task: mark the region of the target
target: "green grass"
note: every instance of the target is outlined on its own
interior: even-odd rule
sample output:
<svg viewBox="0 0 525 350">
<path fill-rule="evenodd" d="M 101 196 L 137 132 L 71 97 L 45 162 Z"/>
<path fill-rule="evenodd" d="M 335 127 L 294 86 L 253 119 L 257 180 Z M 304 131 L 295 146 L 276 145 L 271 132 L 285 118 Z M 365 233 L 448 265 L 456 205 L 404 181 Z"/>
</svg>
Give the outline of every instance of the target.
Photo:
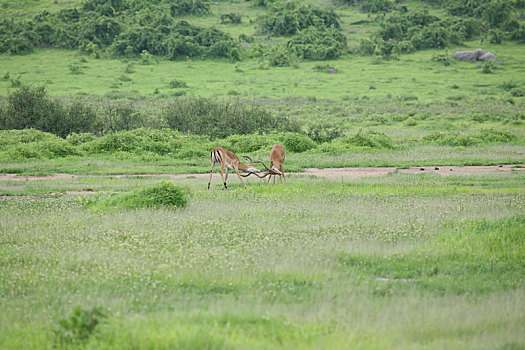
<svg viewBox="0 0 525 350">
<path fill-rule="evenodd" d="M 112 59 L 94 59 L 66 50 L 38 50 L 34 53 L 22 56 L 2 56 L 2 75 L 9 71 L 10 79 L 0 81 L 0 93 L 6 95 L 13 79 L 20 77 L 20 82 L 46 84 L 51 95 L 97 95 L 109 98 L 127 97 L 140 98 L 165 98 L 176 95 L 180 89 L 173 89 L 169 83 L 174 80 L 181 80 L 187 83 L 186 93 L 191 95 L 231 97 L 234 90 L 236 96 L 251 98 L 267 98 L 314 97 L 318 99 L 332 99 L 393 96 L 403 98 L 414 96 L 423 101 L 442 100 L 456 96 L 473 97 L 510 96 L 501 86 L 502 82 L 513 81 L 523 89 L 525 82 L 518 78 L 524 71 L 525 62 L 522 57 L 520 44 L 507 43 L 499 45 L 484 45 L 484 50 L 496 52 L 505 63 L 490 74 L 483 74 L 475 63 L 454 62 L 448 67 L 430 60 L 434 51 L 425 51 L 404 55 L 398 60 L 376 63 L 374 56 L 351 56 L 321 63 L 337 70 L 338 74 L 328 74 L 314 69 L 320 62 L 301 62 L 298 68 L 287 67 L 262 70 L 257 58 L 240 62 L 188 60 L 175 62 L 162 60 L 152 65 L 135 64 L 135 72 L 127 75 L 126 81 L 119 80 L 129 62 Z M 476 49 L 479 45 L 479 41 L 468 42 L 460 48 L 452 48 L 447 51 L 452 55 L 455 49 Z M 78 65 L 82 73 L 73 76 L 68 68 L 72 64 Z"/>
<path fill-rule="evenodd" d="M 128 195 L 166 179 L 147 177 L 116 178 L 80 176 L 70 180 L 42 180 L 35 182 L 3 182 L 1 191 L 30 197 L 0 197 L 0 233 L 0 300 L 2 304 L 0 340 L 1 348 L 53 348 L 57 343 L 58 322 L 79 306 L 86 310 L 100 306 L 106 316 L 86 340 L 78 340 L 75 347 L 96 348 L 289 348 L 295 345 L 304 348 L 414 349 L 443 347 L 452 349 L 517 348 L 524 346 L 525 299 L 523 274 L 525 250 L 522 232 L 525 211 L 523 185 L 523 173 L 444 177 L 421 174 L 401 174 L 341 182 L 290 176 L 288 185 L 265 185 L 249 181 L 247 191 L 235 179 L 227 192 L 216 183 L 208 192 L 205 178 L 187 178 L 171 182 L 186 187 L 192 196 L 186 209 L 142 208 L 92 212 L 81 197 L 70 195 L 40 198 L 45 191 L 90 188 Z"/>
</svg>

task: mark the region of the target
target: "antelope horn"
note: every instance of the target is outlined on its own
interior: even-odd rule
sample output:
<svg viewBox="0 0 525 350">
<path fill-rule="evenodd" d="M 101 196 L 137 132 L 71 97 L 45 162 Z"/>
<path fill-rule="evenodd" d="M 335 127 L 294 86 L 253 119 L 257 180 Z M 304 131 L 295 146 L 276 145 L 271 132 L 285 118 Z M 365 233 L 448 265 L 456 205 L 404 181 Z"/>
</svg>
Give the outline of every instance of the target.
<svg viewBox="0 0 525 350">
<path fill-rule="evenodd" d="M 253 161 L 251 157 L 244 155 L 242 155 L 240 156 L 248 160 L 250 166 L 253 166 Z"/>
<path fill-rule="evenodd" d="M 264 162 L 259 160 L 260 161 L 255 161 L 255 163 L 261 163 L 266 169 L 270 174 L 271 171 L 266 165 Z"/>
</svg>

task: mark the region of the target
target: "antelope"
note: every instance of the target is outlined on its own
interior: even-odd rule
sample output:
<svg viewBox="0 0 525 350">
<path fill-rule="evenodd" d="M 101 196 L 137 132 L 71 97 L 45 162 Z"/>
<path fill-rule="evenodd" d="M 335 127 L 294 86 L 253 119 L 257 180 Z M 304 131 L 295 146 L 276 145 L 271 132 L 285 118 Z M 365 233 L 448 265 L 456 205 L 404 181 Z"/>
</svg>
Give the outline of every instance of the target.
<svg viewBox="0 0 525 350">
<path fill-rule="evenodd" d="M 229 174 L 229 170 L 235 170 L 242 184 L 246 189 L 246 186 L 242 178 L 254 174 L 259 177 L 260 176 L 256 175 L 262 171 L 253 166 L 253 162 L 251 158 L 247 156 L 240 156 L 245 158 L 249 161 L 250 165 L 248 166 L 242 163 L 239 159 L 236 154 L 221 147 L 214 147 L 211 152 L 211 168 L 209 181 L 208 185 L 208 189 L 210 188 L 211 180 L 215 163 L 219 162 L 221 166 L 220 173 L 223 180 L 224 188 L 228 189 L 226 182 Z M 243 171 L 249 173 L 245 175 L 241 175 L 239 171 Z M 226 174 L 224 177 L 224 168 L 226 168 Z"/>
<path fill-rule="evenodd" d="M 274 184 L 276 175 L 280 176 L 280 181 L 282 184 L 283 177 L 286 184 L 286 179 L 285 177 L 283 164 L 285 159 L 285 151 L 282 145 L 277 144 L 272 147 L 270 154 L 270 169 L 265 164 L 261 162 L 267 170 L 268 174 L 264 176 L 269 175 L 267 182 L 268 185 L 273 174 L 274 178 Z"/>
</svg>

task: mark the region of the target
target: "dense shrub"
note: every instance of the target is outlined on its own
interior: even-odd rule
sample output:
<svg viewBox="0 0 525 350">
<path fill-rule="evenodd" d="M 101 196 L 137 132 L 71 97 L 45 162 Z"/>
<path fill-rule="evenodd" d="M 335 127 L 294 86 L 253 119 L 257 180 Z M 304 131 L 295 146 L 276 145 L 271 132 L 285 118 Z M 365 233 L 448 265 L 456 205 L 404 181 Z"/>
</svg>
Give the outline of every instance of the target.
<svg viewBox="0 0 525 350">
<path fill-rule="evenodd" d="M 423 137 L 423 142 L 452 146 L 471 146 L 480 144 L 495 143 L 504 143 L 512 141 L 516 139 L 516 135 L 510 132 L 494 129 L 484 129 L 477 133 L 440 132 L 435 132 Z"/>
<path fill-rule="evenodd" d="M 3 20 L 0 24 L 0 52 L 19 53 L 28 51 L 37 46 L 47 46 L 71 49 L 76 48 L 97 56 L 102 50 L 118 56 L 132 56 L 137 57 L 146 51 L 150 54 L 164 56 L 172 59 L 197 56 L 239 58 L 237 44 L 229 35 L 212 28 L 205 29 L 191 25 L 184 21 L 177 21 L 176 17 L 182 15 L 200 15 L 209 11 L 209 4 L 201 0 L 179 0 L 174 2 L 167 0 L 143 1 L 123 0 L 107 2 L 96 0 L 88 0 L 78 8 L 62 10 L 57 13 L 42 12 L 29 21 L 21 21 Z"/>
<path fill-rule="evenodd" d="M 285 149 L 291 152 L 301 153 L 309 150 L 316 147 L 315 142 L 308 137 L 308 136 L 296 133 L 290 133 L 283 136 L 283 145 Z"/>
<path fill-rule="evenodd" d="M 130 130 L 146 126 L 146 118 L 144 114 L 136 109 L 131 103 L 119 102 L 114 104 L 110 104 L 106 106 L 101 110 L 95 126 L 95 132 L 100 135 L 111 133 L 124 130 Z"/>
<path fill-rule="evenodd" d="M 334 28 L 325 28 L 309 27 L 297 33 L 293 38 L 288 41 L 288 47 L 298 56 L 300 56 L 306 59 L 321 60 L 325 60 L 337 58 L 344 53 L 344 48 L 346 44 L 346 37 L 338 30 Z"/>
<path fill-rule="evenodd" d="M 325 122 L 315 122 L 307 127 L 306 133 L 314 142 L 321 143 L 328 142 L 335 139 L 343 136 L 341 129 L 338 125 L 332 124 Z"/>
<path fill-rule="evenodd" d="M 388 14 L 380 19 L 380 26 L 377 32 L 368 39 L 361 40 L 359 52 L 366 54 L 375 54 L 387 58 L 397 57 L 400 53 L 409 52 L 415 49 L 434 48 L 444 48 L 454 44 L 458 44 L 482 32 L 487 26 L 486 22 L 482 19 L 474 17 L 445 17 L 441 18 L 431 14 L 428 9 L 419 9 L 396 12 Z"/>
<path fill-rule="evenodd" d="M 95 210 L 135 209 L 144 208 L 156 208 L 160 207 L 171 208 L 182 208 L 188 205 L 188 193 L 180 187 L 170 182 L 160 182 L 160 183 L 149 185 L 142 188 L 138 188 L 128 193 L 120 193 L 101 197 L 87 201 L 88 206 Z"/>
<path fill-rule="evenodd" d="M 259 133 L 267 132 L 275 130 L 280 131 L 298 131 L 299 129 L 297 122 L 281 116 L 275 116 L 264 108 L 252 104 L 250 105 L 235 101 L 217 101 L 213 99 L 203 98 L 178 98 L 177 100 L 166 107 L 163 112 L 163 117 L 170 128 L 184 132 L 188 132 L 200 135 L 208 135 L 213 138 L 230 136 L 228 135 Z"/>
<path fill-rule="evenodd" d="M 283 67 L 298 67 L 298 58 L 294 51 L 287 46 L 283 45 L 272 45 L 264 50 L 263 56 L 270 66 Z"/>
<path fill-rule="evenodd" d="M 0 130 L 0 159 L 13 160 L 36 159 L 51 159 L 70 156 L 77 156 L 83 154 L 80 150 L 64 140 L 52 134 L 32 129 L 24 130 Z"/>
<path fill-rule="evenodd" d="M 334 11 L 322 9 L 317 7 L 296 2 L 290 2 L 286 3 L 277 3 L 272 6 L 269 13 L 258 18 L 261 30 L 265 33 L 277 35 L 292 35 L 297 33 L 301 30 L 311 27 L 331 27 L 339 29 L 340 25 L 338 17 Z"/>
<path fill-rule="evenodd" d="M 338 0 L 338 2 L 349 5 L 353 5 L 357 6 L 363 12 L 370 12 L 374 13 L 381 12 L 385 12 L 390 10 L 394 7 L 392 0 Z"/>
<path fill-rule="evenodd" d="M 0 123 L 5 129 L 25 129 L 32 128 L 53 133 L 62 136 L 67 136 L 67 131 L 71 126 L 67 124 L 66 111 L 60 103 L 48 97 L 45 87 L 41 86 L 22 85 L 19 89 L 9 94 L 5 113 L 0 116 L 2 120 Z"/>
<path fill-rule="evenodd" d="M 224 139 L 225 147 L 235 153 L 250 153 L 265 149 L 270 150 L 273 145 L 281 142 L 278 136 L 274 134 L 272 135 L 250 134 L 248 135 L 231 135 Z"/>
</svg>

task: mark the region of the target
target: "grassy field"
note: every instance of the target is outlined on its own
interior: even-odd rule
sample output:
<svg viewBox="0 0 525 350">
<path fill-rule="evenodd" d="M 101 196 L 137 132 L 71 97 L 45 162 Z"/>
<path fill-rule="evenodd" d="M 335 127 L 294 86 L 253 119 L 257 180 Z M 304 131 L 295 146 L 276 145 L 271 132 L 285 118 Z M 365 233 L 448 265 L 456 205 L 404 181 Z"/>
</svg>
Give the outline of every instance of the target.
<svg viewBox="0 0 525 350">
<path fill-rule="evenodd" d="M 44 133 L 36 130 L 0 131 L 0 174 L 36 175 L 75 174 L 75 178 L 0 179 L 0 349 L 486 349 L 509 350 L 525 349 L 525 172 L 517 169 L 525 165 L 525 49 L 517 40 L 494 44 L 473 37 L 462 44 L 438 50 L 421 50 L 389 60 L 357 53 L 360 41 L 377 31 L 381 14 L 366 13 L 330 0 L 300 1 L 336 11 L 348 44 L 339 60 L 297 62 L 290 67 L 271 67 L 260 50 L 291 38 L 262 33 L 256 19 L 270 10 L 243 0 L 212 1 L 208 15 L 178 17 L 202 28 L 215 27 L 237 39 L 245 34 L 239 61 L 220 59 L 112 58 L 110 51 L 99 50 L 94 53 L 40 47 L 25 55 L 0 55 L 0 127 L 40 108 L 61 107 L 64 119 L 75 104 L 94 112 L 90 134 Z M 186 103 L 180 97 L 205 97 L 210 109 L 220 110 L 222 101 L 235 109 L 245 106 L 261 112 L 253 117 L 287 118 L 297 129 L 262 128 L 258 131 L 217 134 L 183 130 L 169 123 L 168 107 Z M 194 174 L 210 171 L 209 149 L 218 145 L 265 161 L 273 143 L 285 144 L 288 185 L 266 185 L 251 177 L 245 190 L 232 173 L 224 191 L 216 169 L 211 190 L 206 190 L 208 179 Z M 413 175 L 394 170 L 386 176 L 331 180 L 294 173 L 310 167 L 392 167 L 514 164 L 513 169 L 482 175 L 440 175 L 427 170 Z M 81 5 L 80 0 L 5 0 L 0 7 L 0 19 L 28 20 L 44 10 L 55 12 Z M 435 57 L 480 47 L 497 55 L 498 64 L 484 73 L 481 64 L 450 60 L 446 66 Z M 12 103 L 12 97 L 25 86 L 45 86 L 47 97 L 33 106 Z M 446 15 L 441 2 L 395 1 L 395 7 L 414 9 L 429 6 L 431 14 Z M 142 118 L 138 126 L 107 129 L 108 123 L 119 121 L 118 107 Z M 243 22 L 237 25 L 220 23 L 221 14 L 240 13 Z M 183 123 L 189 124 L 201 116 L 189 107 Z M 176 179 L 165 176 L 133 176 L 143 174 L 189 174 Z M 160 198 L 163 203 L 177 203 L 181 208 L 150 205 Z M 523 8 L 516 7 L 514 16 L 523 23 Z"/>
<path fill-rule="evenodd" d="M 334 100 L 393 96 L 403 98 L 414 96 L 423 101 L 444 100 L 449 97 L 510 97 L 501 84 L 512 81 L 518 87 L 525 88 L 525 80 L 521 78 L 525 72 L 522 45 L 509 43 L 498 45 L 484 44 L 482 49 L 495 52 L 504 63 L 491 74 L 483 74 L 477 63 L 453 62 L 447 68 L 441 63 L 431 61 L 433 54 L 441 51 L 431 50 L 404 55 L 398 60 L 381 63 L 371 56 L 354 56 L 332 61 L 299 63 L 299 68 L 289 67 L 268 68 L 257 59 L 245 60 L 237 63 L 228 61 L 201 61 L 197 60 L 173 61 L 162 60 L 146 65 L 127 60 L 105 59 L 96 59 L 70 51 L 60 50 L 39 50 L 35 53 L 22 56 L 2 56 L 1 76 L 8 74 L 9 78 L 0 79 L 0 93 L 5 96 L 16 80 L 26 83 L 45 84 L 52 95 L 69 96 L 101 95 L 110 98 L 169 98 L 183 93 L 198 96 L 241 97 L 251 99 L 272 98 L 309 97 Z M 451 57 L 455 49 L 477 49 L 480 41 L 473 41 L 447 51 Z M 172 80 L 184 81 L 189 88 L 177 89 L 169 87 Z M 327 68 L 335 68 L 337 74 L 326 74 Z M 124 73 L 130 64 L 134 66 L 133 73 Z"/>
<path fill-rule="evenodd" d="M 112 192 L 125 193 L 163 179 L 143 178 L 79 177 L 71 180 L 3 181 L 1 191 L 21 196 L 0 197 L 1 232 L 0 257 L 1 348 L 156 348 L 322 348 L 393 349 L 519 349 L 525 345 L 525 287 L 523 277 L 525 253 L 523 172 L 493 175 L 457 177 L 400 174 L 342 182 L 289 175 L 289 185 L 264 186 L 252 180 L 245 191 L 236 178 L 231 181 L 231 191 L 220 190 L 219 180 L 206 192 L 206 179 L 188 178 L 176 181 L 189 195 L 190 205 L 183 209 L 91 210 L 87 203 L 98 203 Z M 87 312 L 96 306 L 102 308 L 101 322 L 83 339 L 59 321 L 73 319 L 72 313 L 76 306 Z M 86 196 L 54 195 L 47 199 L 47 192 L 88 188 L 103 192 Z M 76 327 L 81 330 L 90 328 L 81 322 Z M 63 337 L 67 331 L 76 336 Z"/>
</svg>

